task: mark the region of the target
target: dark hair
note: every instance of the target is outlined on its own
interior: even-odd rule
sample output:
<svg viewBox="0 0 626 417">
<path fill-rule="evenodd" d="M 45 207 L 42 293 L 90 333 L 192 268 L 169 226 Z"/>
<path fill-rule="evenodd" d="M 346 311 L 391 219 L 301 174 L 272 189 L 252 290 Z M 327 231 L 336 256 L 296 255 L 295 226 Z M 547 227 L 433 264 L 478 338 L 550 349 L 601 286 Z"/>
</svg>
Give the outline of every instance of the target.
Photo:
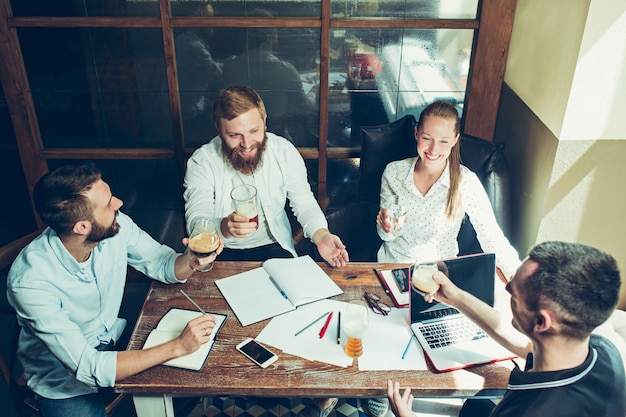
<svg viewBox="0 0 626 417">
<path fill-rule="evenodd" d="M 450 186 L 447 197 L 446 212 L 447 217 L 451 219 L 455 217 L 458 210 L 461 206 L 460 185 L 461 180 L 460 165 L 460 138 L 452 148 L 449 156 Z M 443 101 L 436 101 L 423 108 L 416 126 L 417 130 L 422 128 L 425 118 L 430 116 L 437 117 L 441 117 L 447 119 L 454 119 L 455 123 L 454 133 L 456 135 L 460 133 L 460 119 L 457 110 L 453 104 Z"/>
<path fill-rule="evenodd" d="M 231 120 L 252 109 L 257 108 L 263 119 L 266 115 L 266 110 L 263 101 L 257 92 L 249 86 L 231 86 L 220 91 L 214 103 L 214 119 L 219 130 L 221 119 Z"/>
<path fill-rule="evenodd" d="M 249 28 L 247 36 L 247 49 L 257 49 L 267 42 L 273 42 L 275 37 L 277 36 L 277 32 L 276 28 Z M 259 17 L 276 17 L 273 13 L 267 10 L 261 8 L 257 8 L 248 14 L 248 18 Z"/>
<path fill-rule="evenodd" d="M 582 244 L 551 241 L 539 244 L 531 250 L 528 257 L 538 264 L 538 268 L 524 283 L 525 301 L 530 309 L 536 311 L 544 307 L 550 308 L 564 326 L 561 333 L 572 338 L 581 339 L 586 337 L 598 326 L 607 320 L 617 305 L 621 283 L 619 270 L 615 259 L 610 255 L 590 246 Z"/>
<path fill-rule="evenodd" d="M 94 167 L 82 166 L 62 166 L 42 176 L 34 187 L 33 196 L 35 208 L 41 219 L 59 235 L 65 235 L 70 233 L 75 223 L 82 220 L 93 220 L 93 206 L 84 194 L 101 178 L 101 172 Z"/>
</svg>

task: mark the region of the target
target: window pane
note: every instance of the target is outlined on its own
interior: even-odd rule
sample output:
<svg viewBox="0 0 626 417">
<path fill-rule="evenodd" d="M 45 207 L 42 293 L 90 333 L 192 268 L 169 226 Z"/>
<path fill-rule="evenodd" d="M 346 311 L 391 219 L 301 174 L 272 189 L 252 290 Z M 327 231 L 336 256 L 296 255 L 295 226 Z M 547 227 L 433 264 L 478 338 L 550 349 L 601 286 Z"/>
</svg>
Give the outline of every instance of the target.
<svg viewBox="0 0 626 417">
<path fill-rule="evenodd" d="M 332 61 L 329 85 L 329 146 L 360 147 L 360 127 L 384 124 L 398 119 L 407 114 L 412 114 L 417 118 L 424 107 L 431 102 L 440 99 L 454 102 L 462 114 L 473 34 L 472 30 L 439 29 L 435 30 L 355 29 L 338 29 L 331 32 L 332 48 L 337 59 Z"/>
<path fill-rule="evenodd" d="M 321 1 L 317 0 L 292 1 L 278 0 L 256 1 L 238 0 L 227 0 L 215 2 L 216 16 L 231 16 L 235 17 L 250 16 L 262 16 L 259 12 L 263 11 L 271 14 L 264 17 L 319 17 L 321 13 Z"/>
<path fill-rule="evenodd" d="M 182 179 L 174 160 L 50 160 L 49 165 L 50 171 L 61 165 L 79 165 L 84 164 L 94 166 L 101 170 L 103 180 L 109 184 L 112 194 L 124 201 L 121 211 L 128 215 L 143 229 L 160 242 L 164 243 L 181 252 L 184 250 L 181 240 L 184 236 L 184 223 L 182 189 Z"/>
<path fill-rule="evenodd" d="M 404 2 L 400 2 L 385 0 L 331 0 L 332 13 L 334 18 L 349 17 L 385 17 L 408 18 L 433 18 L 476 19 L 478 0 L 408 0 Z"/>
<path fill-rule="evenodd" d="M 80 147 L 85 148 L 102 147 L 109 148 L 171 147 L 171 122 L 165 77 L 165 67 L 160 29 L 56 28 L 21 28 L 18 33 L 44 145 L 48 147 Z"/>
<path fill-rule="evenodd" d="M 5 196 L 0 219 L 0 246 L 3 246 L 37 229 L 30 200 L 15 136 L 5 98 L 4 91 L 0 84 L 0 179 L 0 193 Z"/>
<path fill-rule="evenodd" d="M 215 30 L 217 40 L 214 44 L 227 44 L 230 48 L 228 55 L 223 49 L 216 52 L 215 57 L 226 56 L 223 60 L 223 82 L 225 86 L 236 85 L 248 85 L 255 89 L 263 99 L 266 107 L 268 130 L 291 140 L 298 147 L 316 147 L 318 143 L 319 115 L 314 79 L 319 61 L 319 30 L 303 28 L 297 29 L 233 29 Z"/>
<path fill-rule="evenodd" d="M 11 0 L 12 11 L 15 16 L 69 17 L 121 16 L 159 16 L 159 0 L 118 0 L 114 1 L 100 0 L 84 0 L 62 1 L 34 0 Z"/>
</svg>

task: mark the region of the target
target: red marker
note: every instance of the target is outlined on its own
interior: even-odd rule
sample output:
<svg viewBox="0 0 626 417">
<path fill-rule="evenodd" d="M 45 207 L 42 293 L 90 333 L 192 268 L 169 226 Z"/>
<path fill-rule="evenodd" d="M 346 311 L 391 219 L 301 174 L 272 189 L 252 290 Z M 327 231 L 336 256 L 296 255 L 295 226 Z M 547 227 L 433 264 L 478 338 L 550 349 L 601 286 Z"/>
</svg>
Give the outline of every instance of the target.
<svg viewBox="0 0 626 417">
<path fill-rule="evenodd" d="M 331 311 L 324 325 L 320 331 L 319 336 L 320 339 L 323 338 L 329 326 L 329 324 L 332 318 L 333 312 Z"/>
</svg>

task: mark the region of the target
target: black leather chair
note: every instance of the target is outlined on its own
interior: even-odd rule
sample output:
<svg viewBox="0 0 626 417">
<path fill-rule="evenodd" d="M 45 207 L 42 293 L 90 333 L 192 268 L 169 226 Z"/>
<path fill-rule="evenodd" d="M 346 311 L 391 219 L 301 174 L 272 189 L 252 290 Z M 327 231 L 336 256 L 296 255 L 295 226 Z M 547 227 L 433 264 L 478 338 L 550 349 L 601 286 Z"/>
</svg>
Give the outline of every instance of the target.
<svg viewBox="0 0 626 417">
<path fill-rule="evenodd" d="M 416 121 L 412 115 L 408 115 L 396 121 L 384 125 L 361 128 L 362 145 L 359 178 L 359 202 L 326 215 L 330 230 L 341 237 L 348 250 L 351 261 L 376 261 L 376 254 L 382 242 L 376 231 L 376 216 L 379 209 L 379 198 L 382 173 L 389 162 L 416 156 L 416 143 L 414 139 L 414 128 Z M 493 143 L 468 135 L 461 134 L 461 163 L 476 173 L 485 188 L 500 226 L 506 235 L 509 227 L 510 200 L 509 195 L 509 170 L 504 155 L 503 145 Z M 467 215 L 457 238 L 459 245 L 459 255 L 482 252 L 470 219 Z"/>
</svg>

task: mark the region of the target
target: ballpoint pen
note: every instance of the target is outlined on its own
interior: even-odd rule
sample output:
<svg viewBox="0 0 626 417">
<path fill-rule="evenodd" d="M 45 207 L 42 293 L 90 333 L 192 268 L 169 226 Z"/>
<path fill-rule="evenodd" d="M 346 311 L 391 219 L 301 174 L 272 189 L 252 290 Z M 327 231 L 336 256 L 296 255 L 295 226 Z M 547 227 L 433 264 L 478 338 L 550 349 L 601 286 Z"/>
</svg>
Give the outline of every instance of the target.
<svg viewBox="0 0 626 417">
<path fill-rule="evenodd" d="M 319 336 L 320 339 L 323 338 L 329 326 L 329 324 L 332 318 L 333 312 L 331 311 L 329 315 L 326 320 L 326 321 L 324 325 L 320 331 Z"/>
<path fill-rule="evenodd" d="M 400 359 L 404 360 L 410 348 L 411 344 L 413 340 L 414 335 L 412 333 L 411 336 L 407 345 L 402 355 L 402 358 Z"/>
<path fill-rule="evenodd" d="M 208 313 L 205 311 L 192 299 L 181 289 L 180 288 L 180 293 L 186 297 L 201 313 L 206 314 Z"/>
<path fill-rule="evenodd" d="M 322 315 L 313 321 L 297 332 L 296 332 L 294 336 L 298 336 L 301 333 L 306 330 L 320 320 L 330 313 L 331 312 L 329 312 L 322 314 Z"/>
<path fill-rule="evenodd" d="M 337 344 L 340 344 L 340 340 L 341 324 L 341 311 L 339 311 L 338 314 L 337 332 Z"/>
<path fill-rule="evenodd" d="M 271 275 L 269 277 L 270 280 L 273 284 L 279 291 L 284 298 L 288 300 L 288 298 L 284 291 L 283 291 Z"/>
</svg>

